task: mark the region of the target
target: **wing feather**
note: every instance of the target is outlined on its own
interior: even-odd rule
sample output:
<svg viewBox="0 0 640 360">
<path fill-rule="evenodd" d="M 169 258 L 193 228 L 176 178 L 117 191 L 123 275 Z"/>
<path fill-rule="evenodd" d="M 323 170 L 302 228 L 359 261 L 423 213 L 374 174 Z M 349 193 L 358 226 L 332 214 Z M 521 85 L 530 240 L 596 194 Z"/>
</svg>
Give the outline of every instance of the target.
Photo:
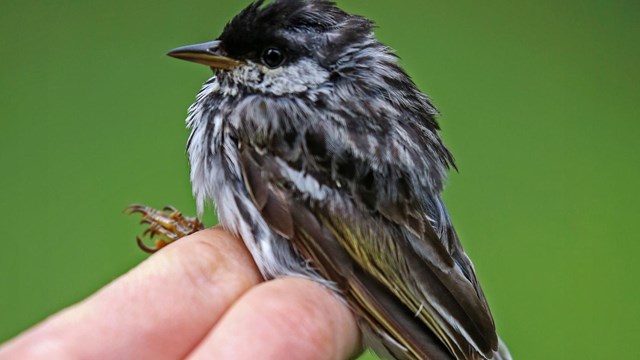
<svg viewBox="0 0 640 360">
<path fill-rule="evenodd" d="M 390 343 L 396 342 L 415 358 L 445 358 L 475 359 L 478 353 L 489 359 L 498 346 L 493 321 L 466 254 L 457 261 L 441 242 L 432 226 L 418 226 L 402 223 L 408 217 L 394 216 L 392 220 L 384 210 L 372 213 L 362 210 L 349 194 L 340 193 L 349 190 L 324 188 L 329 198 L 314 198 L 308 194 L 309 189 L 300 189 L 304 182 L 292 178 L 293 170 L 275 155 L 244 148 L 240 157 L 245 184 L 256 206 L 274 231 L 293 242 L 294 248 L 310 260 L 322 275 L 336 283 L 370 328 L 381 334 L 388 334 Z M 396 353 L 398 349 L 390 345 L 390 351 Z"/>
</svg>

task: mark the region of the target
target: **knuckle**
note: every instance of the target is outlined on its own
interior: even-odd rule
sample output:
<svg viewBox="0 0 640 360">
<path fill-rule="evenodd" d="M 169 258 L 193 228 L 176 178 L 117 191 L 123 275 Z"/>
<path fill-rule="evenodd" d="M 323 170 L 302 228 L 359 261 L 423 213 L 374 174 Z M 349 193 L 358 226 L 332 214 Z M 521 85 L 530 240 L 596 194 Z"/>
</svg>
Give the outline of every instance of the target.
<svg viewBox="0 0 640 360">
<path fill-rule="evenodd" d="M 247 255 L 246 251 L 239 240 L 218 229 L 208 229 L 183 238 L 167 249 L 166 256 L 175 259 L 178 269 L 183 272 L 186 279 L 205 296 L 215 296 L 223 299 L 229 297 L 235 298 L 242 292 L 260 280 L 255 271 L 251 270 L 253 266 L 251 258 Z"/>
</svg>

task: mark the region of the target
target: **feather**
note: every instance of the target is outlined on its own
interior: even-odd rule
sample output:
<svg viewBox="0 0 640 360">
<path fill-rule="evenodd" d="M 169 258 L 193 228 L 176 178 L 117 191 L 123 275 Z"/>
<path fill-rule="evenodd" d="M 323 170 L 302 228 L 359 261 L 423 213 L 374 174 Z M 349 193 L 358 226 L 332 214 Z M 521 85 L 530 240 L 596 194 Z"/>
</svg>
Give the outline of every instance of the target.
<svg viewBox="0 0 640 360">
<path fill-rule="evenodd" d="M 242 237 L 265 278 L 292 275 L 306 276 L 334 289 L 353 309 L 372 346 L 383 354 L 398 359 L 509 359 L 508 352 L 497 336 L 493 319 L 471 262 L 463 250 L 441 198 L 447 170 L 456 164 L 438 134 L 437 110 L 401 68 L 393 51 L 373 38 L 371 21 L 338 9 L 333 2 L 324 0 L 276 0 L 255 2 L 233 19 L 219 37 L 221 49 L 241 65 L 218 73 L 206 83 L 189 113 L 188 124 L 192 131 L 188 145 L 193 190 L 200 210 L 207 199 L 215 198 L 221 224 Z M 287 55 L 283 65 L 275 69 L 261 65 L 261 52 L 274 45 Z"/>
<path fill-rule="evenodd" d="M 448 255 L 446 264 L 442 259 L 442 245 L 432 228 L 427 233 L 431 238 L 415 238 L 395 221 L 387 218 L 382 214 L 374 215 L 362 212 L 355 203 L 344 202 L 348 198 L 335 190 L 330 201 L 316 202 L 305 200 L 305 189 L 278 184 L 296 183 L 286 175 L 294 172 L 269 152 L 261 153 L 243 146 L 240 156 L 244 177 L 263 175 L 262 179 L 245 180 L 249 193 L 254 194 L 257 189 L 271 188 L 266 207 L 256 203 L 266 221 L 278 233 L 290 240 L 293 246 L 315 265 L 322 275 L 339 285 L 343 295 L 354 304 L 370 326 L 404 347 L 417 358 L 432 356 L 439 358 L 448 351 L 460 358 L 472 359 L 477 352 L 488 358 L 498 348 L 494 325 L 484 298 L 480 296 L 465 274 Z M 437 257 L 432 253 L 424 258 L 409 245 L 409 241 L 419 241 L 424 245 L 437 243 L 440 252 Z M 249 186 L 257 182 L 261 184 L 255 189 Z M 277 206 L 270 206 L 272 199 L 276 199 Z M 259 162 L 253 159 L 260 156 Z"/>
</svg>

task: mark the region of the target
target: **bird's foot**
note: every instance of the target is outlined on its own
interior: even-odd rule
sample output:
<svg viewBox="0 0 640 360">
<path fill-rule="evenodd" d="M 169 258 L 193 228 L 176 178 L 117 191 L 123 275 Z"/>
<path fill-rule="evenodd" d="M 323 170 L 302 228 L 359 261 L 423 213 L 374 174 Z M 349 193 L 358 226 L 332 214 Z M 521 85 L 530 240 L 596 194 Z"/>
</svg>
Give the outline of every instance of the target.
<svg viewBox="0 0 640 360">
<path fill-rule="evenodd" d="M 149 235 L 149 239 L 153 239 L 156 236 L 154 247 L 150 247 L 145 244 L 140 236 L 136 237 L 138 245 L 142 250 L 149 253 L 153 253 L 159 250 L 165 246 L 183 237 L 191 234 L 203 229 L 205 225 L 196 217 L 186 217 L 180 212 L 172 206 L 165 206 L 161 211 L 153 208 L 138 204 L 132 204 L 124 210 L 130 214 L 139 213 L 144 217 L 139 224 L 147 224 L 148 226 L 141 236 Z"/>
</svg>

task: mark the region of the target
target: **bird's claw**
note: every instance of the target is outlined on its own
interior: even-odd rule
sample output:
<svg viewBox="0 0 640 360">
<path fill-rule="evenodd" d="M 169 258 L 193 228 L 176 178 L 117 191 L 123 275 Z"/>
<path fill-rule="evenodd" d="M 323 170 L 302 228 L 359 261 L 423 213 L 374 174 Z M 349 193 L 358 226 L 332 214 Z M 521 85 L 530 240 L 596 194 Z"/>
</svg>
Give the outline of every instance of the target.
<svg viewBox="0 0 640 360">
<path fill-rule="evenodd" d="M 136 240 L 138 245 L 144 252 L 153 253 L 159 250 L 165 246 L 183 237 L 191 234 L 203 229 L 205 225 L 196 217 L 186 217 L 173 206 L 165 206 L 161 211 L 153 208 L 138 204 L 132 204 L 124 210 L 130 215 L 137 213 L 141 214 L 144 218 L 139 223 L 148 225 L 141 237 L 137 235 Z M 153 239 L 156 235 L 160 237 L 156 239 L 153 247 L 147 246 L 141 239 L 148 235 L 149 239 Z"/>
</svg>

